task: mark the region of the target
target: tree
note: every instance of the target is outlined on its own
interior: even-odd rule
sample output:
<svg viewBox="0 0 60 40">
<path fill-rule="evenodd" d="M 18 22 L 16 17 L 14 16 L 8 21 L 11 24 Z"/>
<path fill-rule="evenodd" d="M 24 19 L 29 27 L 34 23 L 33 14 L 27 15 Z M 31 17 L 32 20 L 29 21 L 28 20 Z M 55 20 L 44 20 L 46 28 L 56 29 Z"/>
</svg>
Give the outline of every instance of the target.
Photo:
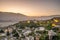
<svg viewBox="0 0 60 40">
<path fill-rule="evenodd" d="M 49 21 L 48 26 L 46 26 L 47 31 L 48 30 L 51 30 L 52 28 L 52 22 L 51 24 Z"/>
<path fill-rule="evenodd" d="M 4 33 L 5 32 L 1 29 L 0 28 L 0 33 Z"/>
<path fill-rule="evenodd" d="M 12 36 L 18 38 L 19 36 L 19 34 L 15 31 L 17 30 L 13 30 L 12 34 L 14 35 Z"/>
</svg>

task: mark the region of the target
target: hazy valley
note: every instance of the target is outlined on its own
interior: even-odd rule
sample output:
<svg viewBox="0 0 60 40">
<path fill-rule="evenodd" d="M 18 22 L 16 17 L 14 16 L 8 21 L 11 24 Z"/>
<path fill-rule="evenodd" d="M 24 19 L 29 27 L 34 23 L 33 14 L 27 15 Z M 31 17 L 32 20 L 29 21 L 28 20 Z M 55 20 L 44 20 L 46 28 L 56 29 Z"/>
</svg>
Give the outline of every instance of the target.
<svg viewBox="0 0 60 40">
<path fill-rule="evenodd" d="M 54 17 L 60 17 L 60 15 L 47 16 L 36 17 L 32 17 L 28 16 L 18 13 L 6 12 L 0 12 L 0 27 L 2 27 L 14 24 L 20 21 L 31 20 L 48 20 Z"/>
</svg>

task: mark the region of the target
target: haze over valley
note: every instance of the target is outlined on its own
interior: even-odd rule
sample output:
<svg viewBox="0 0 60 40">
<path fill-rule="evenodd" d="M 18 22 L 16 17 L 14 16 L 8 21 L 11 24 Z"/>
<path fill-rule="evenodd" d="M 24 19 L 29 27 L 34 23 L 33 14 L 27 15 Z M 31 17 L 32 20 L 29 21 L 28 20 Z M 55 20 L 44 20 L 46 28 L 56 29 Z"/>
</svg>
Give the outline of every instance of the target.
<svg viewBox="0 0 60 40">
<path fill-rule="evenodd" d="M 59 17 L 60 15 L 56 15 L 48 16 L 27 16 L 20 13 L 16 13 L 8 12 L 0 12 L 0 27 L 2 27 L 14 24 L 20 21 L 31 20 L 48 20 L 54 17 Z"/>
</svg>

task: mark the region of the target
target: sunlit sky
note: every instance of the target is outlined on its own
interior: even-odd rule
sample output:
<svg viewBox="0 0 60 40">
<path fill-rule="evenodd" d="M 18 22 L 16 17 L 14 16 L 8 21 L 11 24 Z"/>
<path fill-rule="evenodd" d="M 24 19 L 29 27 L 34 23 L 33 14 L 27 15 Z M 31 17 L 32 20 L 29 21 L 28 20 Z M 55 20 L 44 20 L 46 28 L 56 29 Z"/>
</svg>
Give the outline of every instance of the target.
<svg viewBox="0 0 60 40">
<path fill-rule="evenodd" d="M 60 15 L 60 0 L 0 0 L 0 11 L 5 12 L 10 12 L 19 13 L 29 16 L 42 16 L 55 15 Z"/>
</svg>

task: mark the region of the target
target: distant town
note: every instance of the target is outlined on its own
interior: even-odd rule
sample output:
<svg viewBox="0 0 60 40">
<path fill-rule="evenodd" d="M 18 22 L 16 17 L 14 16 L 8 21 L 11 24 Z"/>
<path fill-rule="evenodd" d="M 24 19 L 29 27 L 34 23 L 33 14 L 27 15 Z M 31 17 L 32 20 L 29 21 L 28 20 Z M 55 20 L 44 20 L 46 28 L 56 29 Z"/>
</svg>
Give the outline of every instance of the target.
<svg viewBox="0 0 60 40">
<path fill-rule="evenodd" d="M 0 40 L 60 40 L 60 0 L 0 0 Z"/>
<path fill-rule="evenodd" d="M 53 17 L 49 19 L 48 19 L 43 20 L 45 19 L 41 20 L 36 19 L 38 20 L 35 19 L 31 20 L 19 21 L 19 22 L 12 25 L 11 25 L 4 27 L 0 27 L 0 40 L 60 40 L 60 17 L 58 16 L 54 17 Z"/>
</svg>

